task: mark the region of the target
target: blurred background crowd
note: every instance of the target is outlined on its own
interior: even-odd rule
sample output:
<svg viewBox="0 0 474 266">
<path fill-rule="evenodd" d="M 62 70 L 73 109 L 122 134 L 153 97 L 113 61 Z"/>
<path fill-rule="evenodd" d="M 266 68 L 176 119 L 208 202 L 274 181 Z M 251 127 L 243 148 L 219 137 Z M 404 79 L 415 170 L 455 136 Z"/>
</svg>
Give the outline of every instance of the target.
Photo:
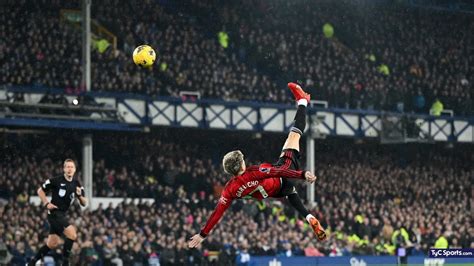
<svg viewBox="0 0 474 266">
<path fill-rule="evenodd" d="M 95 2 L 91 11 L 94 22 L 112 33 L 117 39 L 116 49 L 108 40 L 97 39 L 92 56 L 92 91 L 114 91 L 178 97 L 180 91 L 197 91 L 203 98 L 289 103 L 289 96 L 283 89 L 287 81 L 297 79 L 309 89 L 315 99 L 328 101 L 331 107 L 417 112 L 426 114 L 437 100 L 447 109 L 452 110 L 458 115 L 472 114 L 473 68 L 474 56 L 472 52 L 474 24 L 471 14 L 456 13 L 410 8 L 398 5 L 372 5 L 349 1 L 260 1 L 248 0 L 236 2 L 209 1 L 129 1 L 122 5 L 115 0 Z M 0 33 L 11 42 L 0 45 L 0 84 L 39 86 L 63 89 L 70 93 L 81 93 L 81 40 L 80 27 L 70 22 L 61 10 L 80 9 L 79 4 L 71 1 L 14 1 L 3 1 L 0 13 Z M 141 43 L 148 43 L 158 51 L 158 62 L 152 70 L 146 71 L 131 64 L 131 54 L 135 46 Z"/>
<path fill-rule="evenodd" d="M 472 196 L 473 154 L 463 147 L 453 150 L 428 145 L 384 146 L 367 143 L 363 145 L 352 144 L 348 141 L 325 141 L 317 143 L 316 173 L 319 177 L 316 187 L 316 205 L 310 209 L 330 232 L 330 241 L 318 242 L 303 218 L 287 205 L 285 199 L 261 201 L 236 201 L 200 249 L 191 251 L 185 247 L 187 239 L 201 227 L 213 209 L 228 177 L 221 171 L 220 160 L 225 151 L 240 148 L 252 164 L 276 159 L 285 137 L 278 134 L 265 134 L 261 139 L 250 134 L 208 132 L 204 138 L 201 130 L 164 130 L 138 139 L 127 134 L 112 137 L 106 134 L 94 136 L 96 140 L 94 174 L 94 192 L 97 197 L 154 198 L 154 203 L 124 203 L 116 207 L 105 206 L 90 212 L 74 208 L 70 221 L 79 228 L 79 237 L 74 250 L 79 261 L 107 264 L 115 259 L 123 261 L 124 265 L 146 265 L 158 257 L 161 265 L 188 265 L 233 262 L 238 255 L 317 256 L 336 256 L 360 254 L 394 254 L 397 247 L 407 247 L 413 255 L 424 255 L 431 246 L 474 247 L 474 234 L 470 212 Z M 2 197 L 1 239 L 18 261 L 31 256 L 43 242 L 48 233 L 45 209 L 28 203 L 29 198 L 46 178 L 63 173 L 61 164 L 64 157 L 80 158 L 80 145 L 70 136 L 53 138 L 37 135 L 3 139 L 7 154 L 0 166 L 0 190 Z M 301 197 L 305 199 L 305 184 L 297 181 Z M 60 155 L 55 151 L 71 147 Z M 200 143 L 193 142 L 197 138 L 201 139 Z"/>
</svg>

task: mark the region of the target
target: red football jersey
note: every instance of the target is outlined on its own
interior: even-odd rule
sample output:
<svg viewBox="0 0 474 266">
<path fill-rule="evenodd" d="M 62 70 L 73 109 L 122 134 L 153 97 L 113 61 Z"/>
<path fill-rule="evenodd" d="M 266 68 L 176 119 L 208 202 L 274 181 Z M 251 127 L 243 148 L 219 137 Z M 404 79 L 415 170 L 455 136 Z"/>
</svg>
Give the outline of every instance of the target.
<svg viewBox="0 0 474 266">
<path fill-rule="evenodd" d="M 280 191 L 281 185 L 281 178 L 291 178 L 304 179 L 304 171 L 299 171 L 288 169 L 289 165 L 292 161 L 288 160 L 283 166 L 273 166 L 272 164 L 266 163 L 256 166 L 249 166 L 241 176 L 235 176 L 227 182 L 215 209 L 200 233 L 204 238 L 219 221 L 226 210 L 231 204 L 234 199 L 252 197 L 260 200 L 269 197 L 275 196 Z"/>
</svg>

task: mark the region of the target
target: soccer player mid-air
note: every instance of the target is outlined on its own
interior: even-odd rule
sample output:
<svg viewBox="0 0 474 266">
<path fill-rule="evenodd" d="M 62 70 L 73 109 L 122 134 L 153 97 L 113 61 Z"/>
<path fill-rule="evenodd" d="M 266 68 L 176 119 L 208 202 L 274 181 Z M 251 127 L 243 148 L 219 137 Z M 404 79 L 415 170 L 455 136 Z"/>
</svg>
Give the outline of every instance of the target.
<svg viewBox="0 0 474 266">
<path fill-rule="evenodd" d="M 243 154 L 239 150 L 230 152 L 225 155 L 223 159 L 223 167 L 225 172 L 234 176 L 227 182 L 215 209 L 209 218 L 206 224 L 199 233 L 190 238 L 188 246 L 194 248 L 200 244 L 218 222 L 234 199 L 248 198 L 251 197 L 260 200 L 270 197 L 277 198 L 286 197 L 291 206 L 293 207 L 308 221 L 319 240 L 325 240 L 327 236 L 324 230 L 317 219 L 305 208 L 294 186 L 288 178 L 304 179 L 311 183 L 316 182 L 316 177 L 312 172 L 300 170 L 299 159 L 299 141 L 305 129 L 306 123 L 306 107 L 310 100 L 310 95 L 304 92 L 302 88 L 296 83 L 289 83 L 288 86 L 298 103 L 298 107 L 293 125 L 284 145 L 279 159 L 275 164 L 265 163 L 259 165 L 246 167 Z"/>
<path fill-rule="evenodd" d="M 64 235 L 65 239 L 63 249 L 63 265 L 69 265 L 69 258 L 73 244 L 77 237 L 75 226 L 69 224 L 68 218 L 66 215 L 69 208 L 76 196 L 82 206 L 86 206 L 87 202 L 84 193 L 84 189 L 78 180 L 73 177 L 76 171 L 76 165 L 74 161 L 70 159 L 65 159 L 63 166 L 64 174 L 47 180 L 43 184 L 37 191 L 44 207 L 48 213 L 47 217 L 50 229 L 46 244 L 40 248 L 38 252 L 28 265 L 33 265 L 47 254 L 50 250 L 55 249 L 58 245 L 60 240 L 60 236 Z M 51 202 L 47 200 L 46 193 L 50 191 L 52 194 L 52 198 Z"/>
</svg>

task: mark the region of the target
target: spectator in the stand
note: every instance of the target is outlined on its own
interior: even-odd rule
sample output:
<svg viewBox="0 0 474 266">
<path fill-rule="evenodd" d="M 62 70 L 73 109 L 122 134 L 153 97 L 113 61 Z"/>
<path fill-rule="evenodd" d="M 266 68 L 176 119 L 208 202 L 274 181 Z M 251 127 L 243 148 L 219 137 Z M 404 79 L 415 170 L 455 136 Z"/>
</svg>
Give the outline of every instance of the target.
<svg viewBox="0 0 474 266">
<path fill-rule="evenodd" d="M 424 110 L 426 102 L 425 98 L 420 90 L 418 90 L 418 91 L 414 98 L 414 106 L 415 106 L 414 110 L 418 113 L 422 113 Z"/>
<path fill-rule="evenodd" d="M 324 256 L 324 254 L 319 251 L 314 245 L 313 243 L 309 243 L 307 247 L 305 248 L 304 249 L 304 255 L 307 256 Z"/>
<path fill-rule="evenodd" d="M 436 98 L 431 107 L 430 112 L 432 115 L 436 116 L 440 116 L 442 112 L 444 109 L 443 103 L 441 102 L 439 98 Z"/>
</svg>

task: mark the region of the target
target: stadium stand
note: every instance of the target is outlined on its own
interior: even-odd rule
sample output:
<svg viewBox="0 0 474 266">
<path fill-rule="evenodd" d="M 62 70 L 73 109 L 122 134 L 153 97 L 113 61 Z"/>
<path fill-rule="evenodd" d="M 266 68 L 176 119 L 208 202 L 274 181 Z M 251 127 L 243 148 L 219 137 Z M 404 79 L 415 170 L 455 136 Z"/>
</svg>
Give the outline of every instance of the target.
<svg viewBox="0 0 474 266">
<path fill-rule="evenodd" d="M 427 113 L 435 99 L 440 99 L 446 109 L 454 109 L 456 114 L 465 115 L 472 113 L 472 72 L 473 56 L 469 49 L 473 44 L 471 33 L 474 25 L 469 15 L 401 7 L 355 6 L 345 2 L 315 1 L 292 2 L 280 1 L 262 2 L 256 6 L 251 0 L 238 5 L 213 1 L 190 1 L 179 5 L 168 2 L 145 1 L 140 3 L 132 1 L 126 5 L 118 5 L 115 0 L 97 2 L 93 10 L 93 18 L 118 36 L 118 50 L 109 49 L 102 53 L 97 50 L 93 52 L 92 85 L 94 91 L 116 91 L 162 95 L 178 96 L 180 91 L 199 91 L 204 98 L 277 102 L 288 103 L 288 96 L 282 88 L 285 81 L 298 79 L 307 86 L 318 99 L 328 101 L 332 107 L 386 110 L 401 110 Z M 2 47 L 2 84 L 41 86 L 63 88 L 70 92 L 81 92 L 80 47 L 80 32 L 59 18 L 60 10 L 77 7 L 63 1 L 56 1 L 51 4 L 44 1 L 6 1 L 0 14 L 1 34 L 15 44 Z M 158 66 L 151 72 L 141 70 L 130 63 L 130 55 L 136 43 L 148 43 L 157 48 L 159 56 Z M 323 38 L 322 27 L 326 22 L 334 26 L 334 38 Z M 218 43 L 217 32 L 225 32 L 230 38 L 227 50 Z M 212 18 L 207 18 L 206 13 L 217 14 Z M 434 21 L 432 17 L 443 17 Z M 23 36 L 31 36 L 27 41 Z"/>
<path fill-rule="evenodd" d="M 201 131 L 164 130 L 157 135 L 140 138 L 125 135 L 114 138 L 105 135 L 95 137 L 98 143 L 94 173 L 96 196 L 149 197 L 155 198 L 155 204 L 124 204 L 115 208 L 104 206 L 99 210 L 79 215 L 79 209 L 75 209 L 74 219 L 81 232 L 80 240 L 75 252 L 80 261 L 96 260 L 103 262 L 118 258 L 126 265 L 133 260 L 145 261 L 158 255 L 163 265 L 171 265 L 188 262 L 193 259 L 213 260 L 218 258 L 220 262 L 233 258 L 244 249 L 252 255 L 272 255 L 285 256 L 290 250 L 292 255 L 318 254 L 323 257 L 352 254 L 393 254 L 395 247 L 410 245 L 412 254 L 424 254 L 442 235 L 448 239 L 450 247 L 471 247 L 473 234 L 469 219 L 470 178 L 474 174 L 472 153 L 462 149 L 454 151 L 426 145 L 388 148 L 386 146 L 323 142 L 317 146 L 317 174 L 320 178 L 317 187 L 317 205 L 312 210 L 331 231 L 330 241 L 316 242 L 312 232 L 285 202 L 273 201 L 262 204 L 252 201 L 235 203 L 199 251 L 191 251 L 184 248 L 186 239 L 200 227 L 212 210 L 223 184 L 229 178 L 220 171 L 220 153 L 214 148 L 220 146 L 222 151 L 238 147 L 240 143 L 248 143 L 242 149 L 249 159 L 259 162 L 274 159 L 280 148 L 281 135 L 268 135 L 261 139 L 251 139 L 251 134 L 244 134 L 208 132 L 204 138 Z M 54 152 L 63 145 L 75 147 L 71 137 L 58 138 L 50 142 L 45 142 L 44 136 L 26 137 L 5 141 L 11 155 L 1 166 L 0 190 L 11 193 L 2 206 L 2 228 L 2 239 L 17 259 L 28 257 L 44 239 L 47 225 L 40 221 L 43 214 L 42 208 L 27 204 L 29 196 L 49 173 L 61 173 L 61 157 Z M 38 153 L 21 156 L 22 148 L 33 149 Z M 77 157 L 76 151 L 65 151 L 67 156 Z M 201 138 L 198 145 L 191 140 Z"/>
</svg>

